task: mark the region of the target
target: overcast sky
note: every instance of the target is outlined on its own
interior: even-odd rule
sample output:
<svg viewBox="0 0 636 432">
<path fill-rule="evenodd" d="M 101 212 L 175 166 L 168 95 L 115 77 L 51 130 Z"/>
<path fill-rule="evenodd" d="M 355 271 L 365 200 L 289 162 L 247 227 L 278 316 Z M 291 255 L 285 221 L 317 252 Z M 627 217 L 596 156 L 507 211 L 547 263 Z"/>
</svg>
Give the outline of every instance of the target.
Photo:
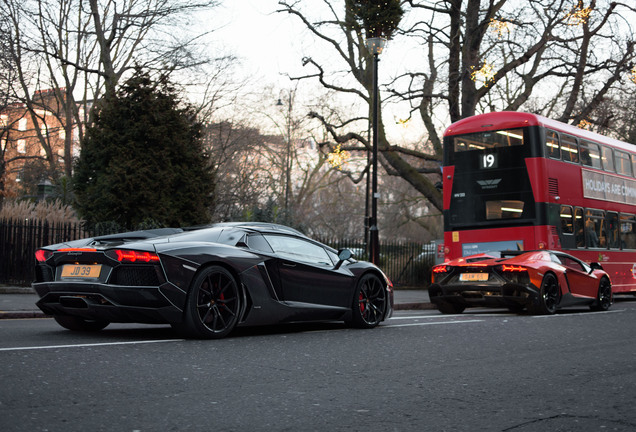
<svg viewBox="0 0 636 432">
<path fill-rule="evenodd" d="M 256 78 L 257 85 L 270 85 L 280 89 L 286 89 L 293 87 L 286 75 L 299 76 L 315 71 L 302 67 L 302 57 L 310 56 L 324 63 L 330 63 L 327 59 L 335 53 L 327 44 L 315 39 L 297 17 L 286 13 L 275 13 L 280 7 L 277 0 L 224 0 L 220 7 L 214 9 L 212 21 L 213 29 L 212 40 L 219 44 L 217 48 L 237 56 L 240 62 L 240 73 L 252 79 Z M 397 74 L 406 70 L 421 58 L 420 47 L 410 41 L 401 40 L 395 43 L 390 41 L 380 58 L 379 81 L 381 85 L 388 82 Z M 423 129 L 416 119 L 407 126 L 397 126 L 397 120 L 408 117 L 409 107 L 405 105 L 401 107 L 385 106 L 383 113 L 388 134 L 400 139 L 412 142 L 422 139 Z M 319 11 L 325 11 L 323 4 L 318 0 L 303 0 L 302 5 L 303 10 L 311 12 L 314 19 Z M 318 85 L 316 81 L 303 81 L 303 87 Z M 344 67 L 339 63 L 338 68 Z"/>
</svg>

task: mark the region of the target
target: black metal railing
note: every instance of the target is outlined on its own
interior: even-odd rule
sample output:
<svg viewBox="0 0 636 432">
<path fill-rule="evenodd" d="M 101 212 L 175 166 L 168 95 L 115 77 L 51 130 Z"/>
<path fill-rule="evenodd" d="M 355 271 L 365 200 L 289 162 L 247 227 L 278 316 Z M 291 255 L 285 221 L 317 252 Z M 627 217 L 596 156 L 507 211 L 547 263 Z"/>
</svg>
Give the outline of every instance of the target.
<svg viewBox="0 0 636 432">
<path fill-rule="evenodd" d="M 35 263 L 35 252 L 39 247 L 109 233 L 105 232 L 94 233 L 85 229 L 81 223 L 52 223 L 42 221 L 3 219 L 0 223 L 0 284 L 27 286 L 32 282 Z M 430 270 L 435 261 L 436 250 L 434 245 L 413 242 L 381 241 L 379 249 L 380 255 L 379 265 L 396 287 L 427 287 L 430 280 Z M 322 238 L 318 240 L 337 249 L 344 248 L 351 249 L 358 260 L 369 259 L 364 240 L 349 239 Z"/>
<path fill-rule="evenodd" d="M 430 282 L 430 270 L 434 263 L 437 250 L 434 244 L 425 244 L 414 242 L 381 239 L 379 247 L 379 266 L 385 273 L 396 287 L 426 287 Z M 347 248 L 353 251 L 356 259 L 363 260 L 369 260 L 368 253 L 363 240 L 321 238 L 320 241 L 336 249 Z"/>
</svg>

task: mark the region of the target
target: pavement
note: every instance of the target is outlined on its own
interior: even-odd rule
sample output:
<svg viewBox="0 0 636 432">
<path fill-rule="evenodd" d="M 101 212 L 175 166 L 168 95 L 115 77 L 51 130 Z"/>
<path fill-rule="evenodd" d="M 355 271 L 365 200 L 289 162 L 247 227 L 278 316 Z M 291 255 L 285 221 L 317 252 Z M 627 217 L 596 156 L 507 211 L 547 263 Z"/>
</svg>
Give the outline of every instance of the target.
<svg viewBox="0 0 636 432">
<path fill-rule="evenodd" d="M 34 304 L 38 301 L 39 297 L 31 287 L 21 287 L 4 285 L 0 285 L 0 319 L 21 318 L 37 318 L 48 317 Z M 394 310 L 411 310 L 436 309 L 430 302 L 427 289 L 394 289 Z"/>
</svg>

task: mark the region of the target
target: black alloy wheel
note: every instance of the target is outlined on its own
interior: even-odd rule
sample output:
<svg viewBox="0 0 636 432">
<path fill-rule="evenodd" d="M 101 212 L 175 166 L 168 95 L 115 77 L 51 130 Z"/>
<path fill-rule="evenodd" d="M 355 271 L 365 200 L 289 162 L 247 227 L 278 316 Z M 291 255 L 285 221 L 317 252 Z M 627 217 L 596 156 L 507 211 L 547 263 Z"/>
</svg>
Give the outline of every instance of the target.
<svg viewBox="0 0 636 432">
<path fill-rule="evenodd" d="M 542 283 L 539 296 L 532 305 L 531 310 L 534 314 L 545 315 L 551 315 L 555 313 L 560 302 L 561 294 L 559 285 L 556 277 L 553 273 L 549 273 L 544 276 Z"/>
<path fill-rule="evenodd" d="M 66 329 L 74 331 L 95 332 L 101 330 L 110 324 L 108 321 L 98 320 L 90 320 L 79 317 L 67 315 L 54 315 L 53 317 L 56 322 L 61 326 Z"/>
<path fill-rule="evenodd" d="M 223 267 L 217 266 L 212 266 L 205 269 L 193 280 L 188 297 L 183 323 L 174 325 L 179 330 L 191 337 L 207 339 L 216 339 L 225 337 L 234 329 L 238 321 L 241 304 L 240 292 L 237 283 L 231 273 Z"/>
<path fill-rule="evenodd" d="M 366 274 L 360 280 L 357 287 L 352 308 L 352 323 L 354 327 L 361 328 L 372 328 L 378 325 L 382 320 L 385 314 L 387 306 L 387 293 L 384 286 L 378 277 L 372 274 Z"/>
<path fill-rule="evenodd" d="M 610 281 L 605 277 L 603 277 L 600 282 L 596 301 L 591 305 L 590 304 L 590 309 L 594 311 L 607 311 L 610 307 L 612 303 L 612 290 Z"/>
</svg>

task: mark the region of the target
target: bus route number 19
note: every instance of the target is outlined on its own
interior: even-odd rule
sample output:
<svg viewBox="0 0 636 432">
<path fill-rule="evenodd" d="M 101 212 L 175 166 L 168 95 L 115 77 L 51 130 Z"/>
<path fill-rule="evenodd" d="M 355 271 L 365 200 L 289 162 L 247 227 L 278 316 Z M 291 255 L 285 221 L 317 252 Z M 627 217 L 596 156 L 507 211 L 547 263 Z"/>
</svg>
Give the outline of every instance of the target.
<svg viewBox="0 0 636 432">
<path fill-rule="evenodd" d="M 498 164 L 496 154 L 483 154 L 480 159 L 481 163 L 481 167 L 479 167 L 483 169 L 492 168 L 497 168 Z"/>
</svg>

